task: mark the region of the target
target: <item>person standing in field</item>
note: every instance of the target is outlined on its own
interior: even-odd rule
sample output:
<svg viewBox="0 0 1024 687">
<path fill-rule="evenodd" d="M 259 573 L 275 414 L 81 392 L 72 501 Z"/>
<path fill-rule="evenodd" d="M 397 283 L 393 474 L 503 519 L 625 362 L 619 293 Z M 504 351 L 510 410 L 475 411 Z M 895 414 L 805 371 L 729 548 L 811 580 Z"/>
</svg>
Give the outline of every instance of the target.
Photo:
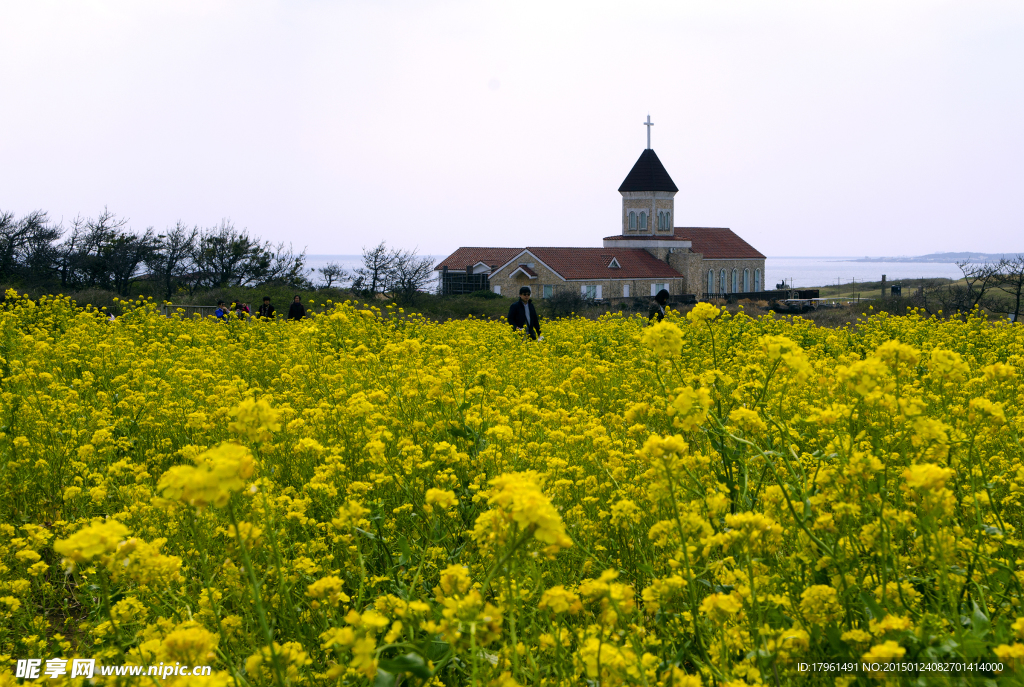
<svg viewBox="0 0 1024 687">
<path fill-rule="evenodd" d="M 275 313 L 275 308 L 271 303 L 269 297 L 264 297 L 262 303 L 257 312 L 257 318 L 264 319 L 274 319 Z"/>
<path fill-rule="evenodd" d="M 539 317 L 535 308 L 531 301 L 531 289 L 524 285 L 519 292 L 519 300 L 513 303 L 510 307 L 508 315 L 508 321 L 514 330 L 524 330 L 529 334 L 530 338 L 536 340 L 541 333 Z"/>
<path fill-rule="evenodd" d="M 658 322 L 662 321 L 666 315 L 665 305 L 667 304 L 670 293 L 665 289 L 661 289 L 655 296 L 655 300 L 650 309 L 649 314 L 649 320 L 656 317 Z"/>
<path fill-rule="evenodd" d="M 302 303 L 300 295 L 296 295 L 290 305 L 288 313 L 288 320 L 300 320 L 306 316 L 306 309 Z"/>
<path fill-rule="evenodd" d="M 216 310 L 214 314 L 217 319 L 222 320 L 226 320 L 229 312 L 224 301 L 218 301 Z"/>
</svg>

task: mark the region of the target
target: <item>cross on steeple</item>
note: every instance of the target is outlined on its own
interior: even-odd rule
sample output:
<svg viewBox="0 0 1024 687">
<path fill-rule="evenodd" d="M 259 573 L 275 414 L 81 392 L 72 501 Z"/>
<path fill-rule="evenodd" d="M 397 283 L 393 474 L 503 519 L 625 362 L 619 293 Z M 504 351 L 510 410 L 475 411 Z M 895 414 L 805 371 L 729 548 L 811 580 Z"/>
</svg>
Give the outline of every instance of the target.
<svg viewBox="0 0 1024 687">
<path fill-rule="evenodd" d="M 653 125 L 650 120 L 650 115 L 648 114 L 646 123 L 643 125 L 647 127 L 647 149 L 651 149 L 651 129 L 650 129 Z"/>
</svg>

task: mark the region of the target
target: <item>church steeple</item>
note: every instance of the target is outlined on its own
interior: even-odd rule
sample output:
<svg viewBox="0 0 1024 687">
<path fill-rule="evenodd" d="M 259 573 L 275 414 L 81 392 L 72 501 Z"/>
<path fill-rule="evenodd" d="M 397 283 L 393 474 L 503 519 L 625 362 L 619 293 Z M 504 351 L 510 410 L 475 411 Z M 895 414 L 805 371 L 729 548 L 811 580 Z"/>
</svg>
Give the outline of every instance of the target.
<svg viewBox="0 0 1024 687">
<path fill-rule="evenodd" d="M 647 148 L 642 153 L 618 189 L 623 198 L 622 223 L 622 234 L 636 236 L 671 236 L 674 232 L 674 197 L 678 189 L 653 149 Z"/>
<path fill-rule="evenodd" d="M 648 148 L 644 150 L 639 158 L 619 188 L 619 192 L 634 191 L 662 191 L 679 192 L 671 178 L 653 149 Z"/>
</svg>

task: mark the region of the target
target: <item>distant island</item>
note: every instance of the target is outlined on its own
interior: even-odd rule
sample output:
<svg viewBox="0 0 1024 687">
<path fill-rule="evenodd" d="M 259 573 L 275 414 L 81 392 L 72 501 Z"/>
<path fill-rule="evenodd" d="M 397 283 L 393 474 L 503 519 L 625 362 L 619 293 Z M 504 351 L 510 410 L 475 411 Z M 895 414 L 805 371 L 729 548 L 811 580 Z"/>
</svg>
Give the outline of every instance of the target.
<svg viewBox="0 0 1024 687">
<path fill-rule="evenodd" d="M 852 262 L 901 262 L 924 263 L 953 263 L 965 261 L 976 262 L 997 262 L 1002 259 L 1015 257 L 1018 253 L 993 254 L 976 252 L 943 252 L 917 256 L 879 257 L 868 257 L 844 260 Z"/>
</svg>

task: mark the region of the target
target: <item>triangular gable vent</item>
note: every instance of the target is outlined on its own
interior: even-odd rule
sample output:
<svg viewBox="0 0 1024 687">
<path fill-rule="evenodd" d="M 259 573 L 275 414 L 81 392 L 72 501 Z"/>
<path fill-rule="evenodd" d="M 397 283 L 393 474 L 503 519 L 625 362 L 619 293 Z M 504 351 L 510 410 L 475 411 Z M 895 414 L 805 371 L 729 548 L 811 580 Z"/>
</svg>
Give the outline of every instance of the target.
<svg viewBox="0 0 1024 687">
<path fill-rule="evenodd" d="M 620 264 L 618 263 L 617 258 L 613 257 L 611 261 L 607 267 L 616 269 L 620 268 Z"/>
</svg>

